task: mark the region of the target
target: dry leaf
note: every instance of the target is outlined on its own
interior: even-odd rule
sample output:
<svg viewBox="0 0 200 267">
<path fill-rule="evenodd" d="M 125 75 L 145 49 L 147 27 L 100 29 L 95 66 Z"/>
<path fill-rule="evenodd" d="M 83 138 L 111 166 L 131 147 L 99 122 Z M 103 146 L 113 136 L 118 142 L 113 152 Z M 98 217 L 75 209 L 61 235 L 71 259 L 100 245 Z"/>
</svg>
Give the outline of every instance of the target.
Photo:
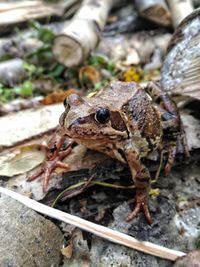
<svg viewBox="0 0 200 267">
<path fill-rule="evenodd" d="M 80 96 L 80 91 L 77 90 L 72 88 L 73 89 L 63 90 L 57 90 L 50 94 L 45 97 L 41 102 L 41 103 L 45 105 L 49 105 L 57 103 L 63 102 L 65 98 L 71 94 L 79 94 Z"/>
<path fill-rule="evenodd" d="M 45 152 L 45 147 L 42 145 L 31 145 L 27 146 L 21 147 L 18 150 L 13 152 L 12 154 L 10 153 L 6 155 L 1 155 L 0 158 L 0 175 L 12 177 L 12 176 L 24 173 L 34 168 L 40 164 L 45 160 L 46 150 Z"/>
<path fill-rule="evenodd" d="M 96 68 L 92 66 L 88 65 L 86 66 L 84 66 L 80 68 L 79 74 L 79 78 L 80 82 L 82 85 L 90 83 L 90 84 L 94 84 L 100 81 L 100 75 Z"/>
<path fill-rule="evenodd" d="M 69 245 L 61 249 L 61 251 L 62 255 L 69 259 L 72 257 L 73 247 L 71 243 Z"/>
</svg>

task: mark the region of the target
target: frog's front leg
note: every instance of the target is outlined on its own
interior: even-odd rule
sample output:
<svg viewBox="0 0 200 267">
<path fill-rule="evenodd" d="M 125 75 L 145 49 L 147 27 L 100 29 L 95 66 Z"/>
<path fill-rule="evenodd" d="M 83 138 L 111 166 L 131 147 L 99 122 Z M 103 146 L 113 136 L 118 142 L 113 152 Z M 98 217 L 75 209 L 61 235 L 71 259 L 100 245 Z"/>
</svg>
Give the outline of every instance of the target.
<svg viewBox="0 0 200 267">
<path fill-rule="evenodd" d="M 134 181 L 136 188 L 136 194 L 135 199 L 136 205 L 133 211 L 128 215 L 127 220 L 128 222 L 137 216 L 141 209 L 143 209 L 144 213 L 145 216 L 149 224 L 152 224 L 152 219 L 149 211 L 148 202 L 150 186 L 150 183 L 151 179 L 150 174 L 147 168 L 141 163 L 139 155 L 136 150 L 133 150 L 131 146 L 126 146 L 125 153 L 126 158 L 131 171 L 132 177 Z"/>
<path fill-rule="evenodd" d="M 66 139 L 65 135 L 58 131 L 48 143 L 48 147 L 46 153 L 46 157 L 45 161 L 38 171 L 27 177 L 27 181 L 32 181 L 36 179 L 43 173 L 44 173 L 43 186 L 43 192 L 46 192 L 48 184 L 51 174 L 55 168 L 60 167 L 60 168 L 69 169 L 69 165 L 61 161 L 71 153 L 73 141 L 69 140 L 66 144 Z"/>
</svg>

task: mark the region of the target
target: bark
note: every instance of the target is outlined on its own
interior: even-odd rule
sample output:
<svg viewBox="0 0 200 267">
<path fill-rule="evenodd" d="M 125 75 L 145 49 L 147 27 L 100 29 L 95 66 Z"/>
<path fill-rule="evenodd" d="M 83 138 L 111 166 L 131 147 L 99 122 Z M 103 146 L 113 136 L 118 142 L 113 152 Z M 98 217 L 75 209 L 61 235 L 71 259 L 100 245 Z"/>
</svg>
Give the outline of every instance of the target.
<svg viewBox="0 0 200 267">
<path fill-rule="evenodd" d="M 172 20 L 174 28 L 176 28 L 182 20 L 194 10 L 193 5 L 191 1 L 192 0 L 182 0 L 184 1 L 176 0 L 168 0 L 168 2 L 172 15 Z"/>
<path fill-rule="evenodd" d="M 53 48 L 53 53 L 56 59 L 61 63 L 68 67 L 75 66 L 79 65 L 88 55 L 92 49 L 94 49 L 98 43 L 99 39 L 100 33 L 104 28 L 108 14 L 114 2 L 113 0 L 106 0 L 108 1 L 100 0 L 85 0 L 81 7 L 72 20 L 70 24 L 65 27 L 60 35 L 55 38 Z"/>
<path fill-rule="evenodd" d="M 140 15 L 152 21 L 165 26 L 169 26 L 171 23 L 171 16 L 168 8 L 164 0 L 136 0 L 135 3 L 139 11 Z"/>
<path fill-rule="evenodd" d="M 164 90 L 172 94 L 177 94 L 182 96 L 186 96 L 190 98 L 195 98 L 200 100 L 200 92 L 199 88 L 200 80 L 200 48 L 199 44 L 200 32 L 200 9 L 196 9 L 182 21 L 177 28 L 169 44 L 168 48 L 168 52 L 164 61 L 161 72 L 161 84 Z"/>
</svg>

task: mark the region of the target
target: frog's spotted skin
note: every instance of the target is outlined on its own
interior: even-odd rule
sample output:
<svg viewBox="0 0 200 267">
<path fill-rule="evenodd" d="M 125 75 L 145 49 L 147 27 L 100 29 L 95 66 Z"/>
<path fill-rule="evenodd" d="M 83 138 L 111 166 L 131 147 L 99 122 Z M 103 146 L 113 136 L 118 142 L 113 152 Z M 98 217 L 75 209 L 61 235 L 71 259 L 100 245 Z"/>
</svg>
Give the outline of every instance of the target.
<svg viewBox="0 0 200 267">
<path fill-rule="evenodd" d="M 158 150 L 160 151 L 163 145 L 168 146 L 169 154 L 169 159 L 165 169 L 168 173 L 174 161 L 178 144 L 182 133 L 180 119 L 175 105 L 164 92 L 163 93 L 157 85 L 151 84 L 144 89 L 134 82 L 125 82 L 115 81 L 101 90 L 94 96 L 90 98 L 80 96 L 73 94 L 69 96 L 65 102 L 65 110 L 60 118 L 60 124 L 63 136 L 67 136 L 77 143 L 84 145 L 88 148 L 104 153 L 129 165 L 134 182 L 136 186 L 136 206 L 132 213 L 128 216 L 128 220 L 133 219 L 142 208 L 148 222 L 152 222 L 148 207 L 148 194 L 150 187 L 150 175 L 148 169 L 142 164 L 141 159 L 147 157 L 153 151 Z M 60 143 L 57 147 L 61 147 Z"/>
</svg>

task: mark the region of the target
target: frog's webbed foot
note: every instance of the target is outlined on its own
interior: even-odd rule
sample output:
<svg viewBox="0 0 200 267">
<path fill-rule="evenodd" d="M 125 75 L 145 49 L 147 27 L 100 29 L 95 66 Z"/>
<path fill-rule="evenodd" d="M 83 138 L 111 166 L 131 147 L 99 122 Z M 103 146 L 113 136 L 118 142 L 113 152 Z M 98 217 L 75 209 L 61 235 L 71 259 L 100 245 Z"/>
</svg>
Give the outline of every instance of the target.
<svg viewBox="0 0 200 267">
<path fill-rule="evenodd" d="M 69 165 L 63 162 L 59 161 L 56 158 L 55 160 L 46 162 L 43 165 L 37 172 L 30 176 L 28 176 L 27 181 L 32 181 L 36 179 L 43 173 L 44 173 L 43 184 L 43 192 L 46 194 L 49 181 L 51 174 L 55 168 L 60 167 L 60 168 L 69 169 Z"/>
<path fill-rule="evenodd" d="M 151 215 L 149 211 L 148 202 L 148 193 L 146 189 L 140 190 L 142 189 L 138 189 L 136 193 L 136 195 L 135 199 L 136 205 L 133 211 L 128 215 L 127 220 L 128 221 L 132 220 L 133 219 L 138 215 L 141 210 L 143 210 L 145 216 L 148 223 L 151 224 L 152 224 L 153 220 L 152 221 Z"/>
<path fill-rule="evenodd" d="M 57 157 L 52 157 L 54 158 L 45 161 L 39 170 L 32 175 L 31 175 L 27 177 L 27 181 L 32 181 L 36 179 L 42 174 L 44 173 L 43 184 L 43 192 L 46 193 L 47 191 L 48 184 L 51 174 L 55 168 L 60 167 L 58 168 L 69 169 L 69 165 L 61 161 L 63 158 L 70 154 L 70 153 L 72 149 L 73 148 L 69 147 L 64 151 L 62 151 L 57 154 Z"/>
</svg>

